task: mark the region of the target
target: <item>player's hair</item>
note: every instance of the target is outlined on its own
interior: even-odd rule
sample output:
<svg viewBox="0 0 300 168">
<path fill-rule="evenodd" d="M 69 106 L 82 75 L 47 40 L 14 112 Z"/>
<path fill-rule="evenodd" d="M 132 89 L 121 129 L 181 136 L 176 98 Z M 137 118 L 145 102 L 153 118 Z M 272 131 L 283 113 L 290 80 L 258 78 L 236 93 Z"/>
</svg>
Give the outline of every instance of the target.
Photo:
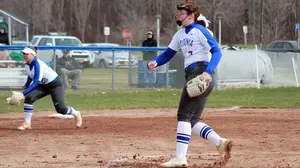
<svg viewBox="0 0 300 168">
<path fill-rule="evenodd" d="M 197 20 L 196 23 L 197 23 L 203 26 L 203 27 L 207 27 L 206 22 L 203 20 L 199 20 L 201 21 Z"/>
<path fill-rule="evenodd" d="M 193 21 L 197 22 L 197 19 L 200 15 L 201 14 L 199 10 L 198 11 L 194 13 L 194 18 L 195 20 Z"/>
</svg>

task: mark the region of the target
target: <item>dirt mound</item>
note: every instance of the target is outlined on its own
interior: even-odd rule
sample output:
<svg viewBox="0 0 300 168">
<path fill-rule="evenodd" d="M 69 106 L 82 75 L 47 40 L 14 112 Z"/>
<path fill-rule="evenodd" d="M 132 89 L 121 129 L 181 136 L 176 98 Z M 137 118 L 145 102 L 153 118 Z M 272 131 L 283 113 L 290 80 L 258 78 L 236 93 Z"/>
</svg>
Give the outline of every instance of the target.
<svg viewBox="0 0 300 168">
<path fill-rule="evenodd" d="M 83 111 L 84 128 L 76 130 L 74 119 L 52 119 L 45 116 L 55 112 L 39 112 L 34 114 L 32 130 L 26 131 L 18 131 L 14 129 L 22 123 L 23 113 L 0 114 L 0 167 L 27 167 L 36 168 L 49 167 L 64 168 L 85 167 L 92 168 L 96 167 L 123 168 L 156 168 L 163 162 L 167 161 L 175 152 L 176 129 L 177 125 L 176 116 L 176 109 L 138 109 L 134 110 L 117 110 Z M 218 109 L 208 109 L 203 113 L 202 121 L 209 125 L 222 136 L 231 139 L 234 143 L 232 157 L 225 167 L 235 168 L 246 167 L 300 167 L 300 144 L 299 140 L 300 130 L 300 109 L 236 109 L 232 110 Z M 196 136 L 192 135 L 188 153 L 188 159 L 189 167 L 205 168 L 220 167 L 218 163 L 219 156 L 216 149 L 211 143 Z"/>
</svg>

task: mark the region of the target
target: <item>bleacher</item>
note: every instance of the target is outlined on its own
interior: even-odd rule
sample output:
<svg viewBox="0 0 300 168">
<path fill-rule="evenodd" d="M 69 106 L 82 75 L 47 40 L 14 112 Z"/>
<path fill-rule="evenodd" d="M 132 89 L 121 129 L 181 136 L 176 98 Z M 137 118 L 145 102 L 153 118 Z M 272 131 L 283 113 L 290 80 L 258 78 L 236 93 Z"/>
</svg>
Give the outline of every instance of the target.
<svg viewBox="0 0 300 168">
<path fill-rule="evenodd" d="M 18 88 L 22 88 L 26 82 L 27 77 L 26 72 L 24 67 L 15 65 L 19 63 L 16 61 L 0 61 L 0 63 L 4 63 L 8 64 L 8 67 L 6 68 L 0 68 L 0 88 L 3 89 Z"/>
</svg>

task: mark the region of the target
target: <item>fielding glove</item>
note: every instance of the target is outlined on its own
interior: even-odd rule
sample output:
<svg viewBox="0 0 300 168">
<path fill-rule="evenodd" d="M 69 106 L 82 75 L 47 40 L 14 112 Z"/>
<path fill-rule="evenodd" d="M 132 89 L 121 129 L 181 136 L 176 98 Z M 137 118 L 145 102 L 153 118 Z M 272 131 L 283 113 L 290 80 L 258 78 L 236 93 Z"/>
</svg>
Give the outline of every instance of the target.
<svg viewBox="0 0 300 168">
<path fill-rule="evenodd" d="M 188 81 L 186 85 L 187 85 L 187 92 L 189 96 L 189 97 L 193 98 L 194 97 L 200 96 L 209 86 L 209 85 L 212 80 L 212 76 L 207 73 L 208 72 L 203 72 L 202 74 L 195 77 L 189 81 Z"/>
<path fill-rule="evenodd" d="M 6 98 L 8 104 L 12 105 L 16 105 L 21 103 L 19 102 L 22 100 L 24 100 L 24 96 L 23 93 L 15 91 L 13 91 L 12 94 L 12 96 L 7 98 L 7 100 Z"/>
</svg>

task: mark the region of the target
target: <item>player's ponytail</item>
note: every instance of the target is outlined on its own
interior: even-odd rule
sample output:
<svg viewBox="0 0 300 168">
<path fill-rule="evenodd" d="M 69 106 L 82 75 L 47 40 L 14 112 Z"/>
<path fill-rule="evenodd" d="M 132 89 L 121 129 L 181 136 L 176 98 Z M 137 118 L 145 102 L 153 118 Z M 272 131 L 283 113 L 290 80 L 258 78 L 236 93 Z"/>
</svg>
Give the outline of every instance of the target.
<svg viewBox="0 0 300 168">
<path fill-rule="evenodd" d="M 201 13 L 200 14 L 200 10 L 199 10 L 195 12 L 194 15 L 194 22 L 197 22 L 197 18 L 199 17 Z"/>
</svg>

